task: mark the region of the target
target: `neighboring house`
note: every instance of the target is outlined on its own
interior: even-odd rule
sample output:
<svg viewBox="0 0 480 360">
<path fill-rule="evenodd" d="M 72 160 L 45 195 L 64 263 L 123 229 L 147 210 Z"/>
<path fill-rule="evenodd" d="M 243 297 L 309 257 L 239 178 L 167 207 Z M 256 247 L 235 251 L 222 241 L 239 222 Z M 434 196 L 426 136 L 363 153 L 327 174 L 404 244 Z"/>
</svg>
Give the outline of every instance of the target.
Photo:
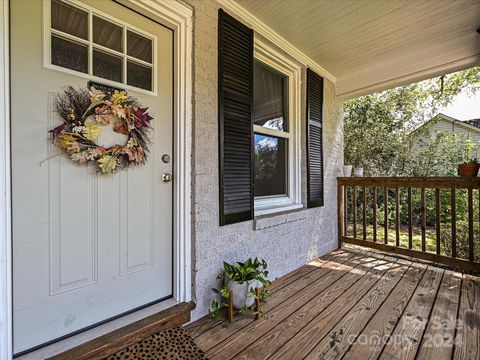
<svg viewBox="0 0 480 360">
<path fill-rule="evenodd" d="M 0 360 L 25 353 L 32 358 L 40 359 L 179 303 L 195 303 L 192 320 L 206 315 L 223 261 L 234 262 L 256 257 L 267 259 L 272 280 L 339 247 L 337 181 L 343 166 L 343 100 L 480 64 L 478 49 L 478 3 L 473 1 L 440 2 L 433 0 L 423 2 L 333 1 L 181 0 L 5 0 L 0 3 L 0 233 Z M 90 85 L 108 91 L 124 89 L 142 105 L 121 108 L 122 98 L 88 113 L 84 102 L 75 100 L 61 111 L 55 100 L 69 85 L 79 90 Z M 133 162 L 142 163 L 144 153 L 138 131 L 149 122 L 145 107 L 153 118 L 147 163 L 114 174 L 98 175 L 95 170 L 108 173 Z M 52 145 L 52 130 L 62 148 Z M 189 310 L 181 322 L 191 319 Z M 98 127 L 108 136 L 100 137 Z"/>
<path fill-rule="evenodd" d="M 459 139 L 470 140 L 479 147 L 480 143 L 480 119 L 463 120 L 459 120 L 440 113 L 434 117 L 412 132 L 412 134 L 417 134 L 421 133 L 423 137 L 423 131 L 428 131 L 429 135 L 434 135 L 438 132 L 442 132 L 456 135 Z M 414 138 L 414 143 L 418 140 Z"/>
</svg>

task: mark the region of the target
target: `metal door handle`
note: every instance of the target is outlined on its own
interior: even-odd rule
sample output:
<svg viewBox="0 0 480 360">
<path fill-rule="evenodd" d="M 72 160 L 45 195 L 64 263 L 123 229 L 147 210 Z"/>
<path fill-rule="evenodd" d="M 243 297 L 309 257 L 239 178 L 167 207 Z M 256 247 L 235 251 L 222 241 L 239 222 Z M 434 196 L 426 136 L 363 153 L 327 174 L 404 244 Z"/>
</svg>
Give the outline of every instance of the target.
<svg viewBox="0 0 480 360">
<path fill-rule="evenodd" d="M 166 183 L 171 182 L 173 179 L 171 174 L 165 173 L 163 174 L 162 175 L 162 181 Z"/>
</svg>

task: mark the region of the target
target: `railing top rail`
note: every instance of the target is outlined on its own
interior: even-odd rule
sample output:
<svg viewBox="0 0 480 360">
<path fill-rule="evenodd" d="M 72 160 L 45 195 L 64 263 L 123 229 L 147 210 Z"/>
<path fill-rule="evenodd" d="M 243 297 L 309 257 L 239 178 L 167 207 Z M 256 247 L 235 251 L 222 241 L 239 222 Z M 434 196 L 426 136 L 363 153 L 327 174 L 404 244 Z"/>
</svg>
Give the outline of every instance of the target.
<svg viewBox="0 0 480 360">
<path fill-rule="evenodd" d="M 359 186 L 380 187 L 399 188 L 397 187 L 408 188 L 442 188 L 475 189 L 480 188 L 480 177 L 469 178 L 465 177 L 456 177 L 452 176 L 450 177 L 338 177 L 337 180 L 338 185 L 349 186 Z"/>
</svg>

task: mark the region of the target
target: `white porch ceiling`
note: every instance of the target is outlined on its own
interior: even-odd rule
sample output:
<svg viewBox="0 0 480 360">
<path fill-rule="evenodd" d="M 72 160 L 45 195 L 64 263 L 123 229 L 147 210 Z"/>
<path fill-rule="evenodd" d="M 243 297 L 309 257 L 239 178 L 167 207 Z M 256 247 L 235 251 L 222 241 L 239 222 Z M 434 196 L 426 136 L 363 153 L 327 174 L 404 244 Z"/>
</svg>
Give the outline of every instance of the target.
<svg viewBox="0 0 480 360">
<path fill-rule="evenodd" d="M 353 97 L 431 77 L 445 73 L 470 67 L 480 64 L 480 35 L 477 31 L 480 26 L 480 0 L 236 0 L 235 2 L 329 72 L 336 77 L 337 95 L 341 97 Z"/>
</svg>

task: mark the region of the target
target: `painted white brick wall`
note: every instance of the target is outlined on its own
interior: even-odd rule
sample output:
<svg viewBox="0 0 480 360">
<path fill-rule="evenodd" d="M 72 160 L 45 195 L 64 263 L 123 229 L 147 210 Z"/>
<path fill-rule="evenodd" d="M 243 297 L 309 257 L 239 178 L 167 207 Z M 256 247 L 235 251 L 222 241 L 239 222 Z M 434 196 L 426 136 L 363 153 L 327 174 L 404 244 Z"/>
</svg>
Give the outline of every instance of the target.
<svg viewBox="0 0 480 360">
<path fill-rule="evenodd" d="M 219 5 L 213 0 L 183 0 L 194 9 L 194 88 L 193 171 L 192 238 L 193 260 L 192 268 L 193 296 L 197 306 L 192 316 L 193 320 L 207 314 L 212 297 L 211 287 L 218 286 L 216 276 L 221 272 L 223 261 L 233 262 L 242 261 L 249 257 L 266 258 L 272 280 L 301 266 L 310 260 L 329 252 L 337 247 L 336 210 L 336 178 L 340 173 L 343 162 L 343 115 L 342 104 L 334 98 L 335 88 L 331 82 L 326 80 L 324 98 L 324 132 L 325 206 L 321 208 L 311 209 L 265 219 L 219 227 L 218 145 L 217 80 L 217 20 Z M 305 159 L 302 155 L 302 185 L 304 204 L 306 203 L 306 186 Z M 302 133 L 305 133 L 305 70 L 303 76 L 303 94 Z M 305 154 L 305 135 L 302 135 L 302 154 Z"/>
</svg>

